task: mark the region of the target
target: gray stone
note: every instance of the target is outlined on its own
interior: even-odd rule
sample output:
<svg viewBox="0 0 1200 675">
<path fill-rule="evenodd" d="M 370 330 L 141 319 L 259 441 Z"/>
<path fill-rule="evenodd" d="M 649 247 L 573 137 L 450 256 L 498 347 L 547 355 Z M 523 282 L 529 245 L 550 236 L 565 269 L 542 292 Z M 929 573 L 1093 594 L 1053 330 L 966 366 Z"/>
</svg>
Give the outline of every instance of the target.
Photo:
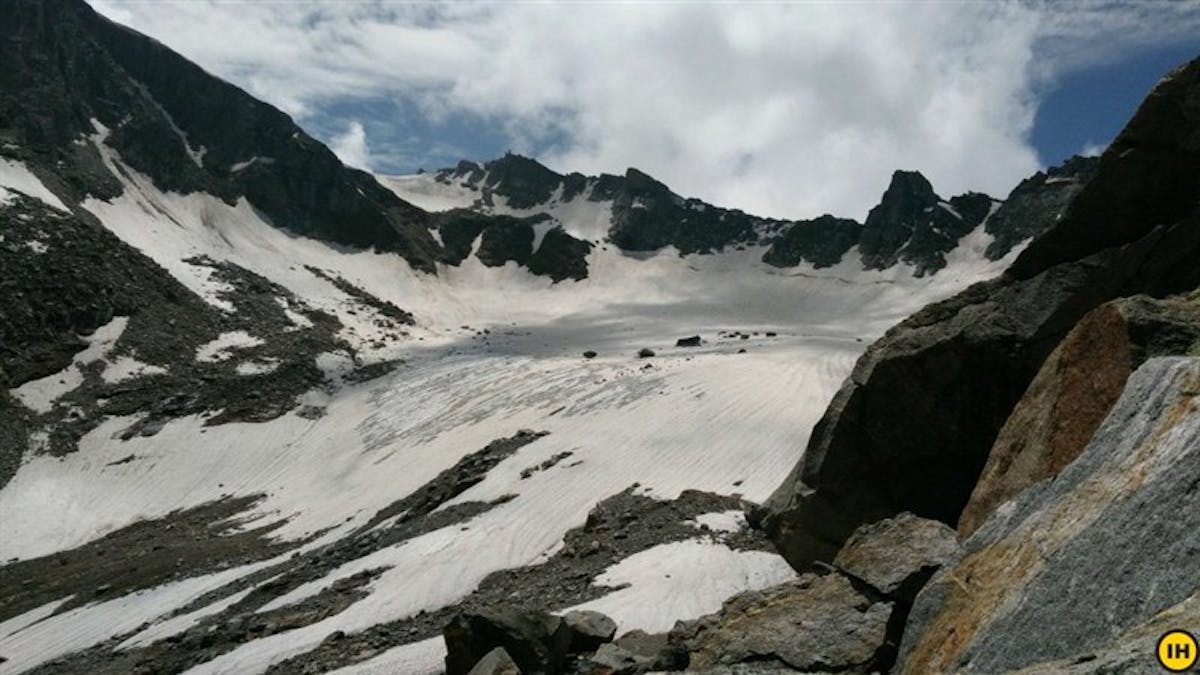
<svg viewBox="0 0 1200 675">
<path fill-rule="evenodd" d="M 1120 299 L 1093 310 L 1078 323 L 1045 362 L 998 435 L 979 480 L 960 519 L 958 529 L 961 536 L 969 536 L 1001 503 L 1033 484 L 1054 476 L 1079 455 L 1121 394 L 1129 374 L 1147 359 L 1156 356 L 1200 354 L 1200 292 L 1160 300 L 1144 296 Z"/>
<path fill-rule="evenodd" d="M 955 560 L 941 569 L 918 596 L 903 637 L 898 672 L 1008 672 L 1025 668 L 1052 670 L 1063 663 L 1083 663 L 1101 656 L 1113 663 L 1132 661 L 1131 670 L 1149 672 L 1155 669 L 1151 650 L 1130 657 L 1154 629 L 1174 620 L 1197 616 L 1196 592 L 1200 585 L 1200 455 L 1200 357 L 1167 357 L 1150 359 L 1130 377 L 1124 392 L 1083 452 L 1054 479 L 1032 486 L 997 510 L 965 543 Z"/>
<path fill-rule="evenodd" d="M 903 513 L 891 518 L 860 527 L 850 538 L 835 558 L 833 564 L 846 573 L 868 584 L 882 594 L 890 598 L 911 601 L 935 570 L 953 557 L 958 548 L 955 531 L 941 522 L 920 518 L 909 513 Z"/>
<path fill-rule="evenodd" d="M 569 645 L 569 653 L 576 654 L 593 652 L 603 643 L 611 642 L 616 632 L 617 627 L 615 622 L 610 618 L 602 613 L 589 610 L 577 610 L 565 613 L 562 617 L 563 623 L 570 634 Z"/>
<path fill-rule="evenodd" d="M 570 635 L 560 618 L 542 612 L 512 608 L 482 610 L 458 615 L 443 630 L 447 651 L 445 662 L 447 675 L 457 675 L 467 673 L 495 647 L 503 647 L 524 674 L 557 672 L 561 668 L 566 657 Z"/>
<path fill-rule="evenodd" d="M 467 675 L 521 675 L 521 671 L 503 647 L 497 647 L 489 652 L 472 667 Z"/>
<path fill-rule="evenodd" d="M 726 602 L 719 612 L 694 621 L 678 623 L 671 633 L 671 642 L 687 653 L 689 670 L 753 662 L 777 662 L 801 670 L 830 670 L 865 669 L 872 666 L 878 650 L 885 645 L 887 624 L 892 612 L 892 603 L 872 600 L 855 589 L 847 578 L 837 574 L 822 576 L 806 574 L 796 580 L 761 591 L 744 593 Z"/>
</svg>

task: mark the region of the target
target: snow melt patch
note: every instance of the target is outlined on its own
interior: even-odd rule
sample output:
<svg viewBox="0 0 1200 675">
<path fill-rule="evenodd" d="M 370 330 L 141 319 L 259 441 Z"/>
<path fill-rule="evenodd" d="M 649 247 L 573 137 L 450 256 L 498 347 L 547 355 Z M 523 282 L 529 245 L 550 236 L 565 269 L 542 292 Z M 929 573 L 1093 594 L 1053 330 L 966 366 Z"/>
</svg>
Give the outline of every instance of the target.
<svg viewBox="0 0 1200 675">
<path fill-rule="evenodd" d="M 328 675 L 392 675 L 400 673 L 407 675 L 433 675 L 444 672 L 444 660 L 446 651 L 444 639 L 439 636 L 389 649 L 377 656 L 357 664 L 333 671 Z"/>
<path fill-rule="evenodd" d="M 128 317 L 116 317 L 107 324 L 99 328 L 91 335 L 83 338 L 87 343 L 87 347 L 76 355 L 70 364 L 63 370 L 36 380 L 29 381 L 12 390 L 13 395 L 27 407 L 39 413 L 47 413 L 51 411 L 60 397 L 76 389 L 83 383 L 84 377 L 81 368 L 104 357 L 123 333 L 128 321 Z"/>
<path fill-rule="evenodd" d="M 251 348 L 263 344 L 263 340 L 242 330 L 228 332 L 223 333 L 213 340 L 199 347 L 196 353 L 196 360 L 203 362 L 217 362 L 231 358 L 236 350 Z"/>
<path fill-rule="evenodd" d="M 718 611 L 725 600 L 739 592 L 762 589 L 795 579 L 796 573 L 780 555 L 761 551 L 735 551 L 720 544 L 701 540 L 689 540 L 660 545 L 633 555 L 605 571 L 594 583 L 607 586 L 629 585 L 601 598 L 580 605 L 572 609 L 589 609 L 607 614 L 616 621 L 620 632 L 641 629 L 651 633 L 669 631 L 676 621 L 696 618 Z"/>
<path fill-rule="evenodd" d="M 38 179 L 22 162 L 0 157 L 0 186 L 18 191 L 43 202 L 50 206 L 63 211 L 69 211 L 65 204 Z M 0 203 L 7 203 L 12 200 L 11 194 L 7 189 L 0 193 Z"/>
<path fill-rule="evenodd" d="M 471 207 L 481 196 L 479 191 L 461 184 L 441 183 L 431 173 L 412 175 L 400 176 L 376 175 L 377 181 L 405 201 L 427 211 L 446 211 L 454 209 Z"/>
<path fill-rule="evenodd" d="M 706 528 L 711 531 L 727 533 L 735 533 L 745 529 L 747 524 L 744 512 L 739 510 L 731 510 L 729 511 L 708 513 L 697 516 L 691 523 L 698 528 Z"/>
<path fill-rule="evenodd" d="M 62 654 L 84 649 L 117 635 L 128 632 L 200 597 L 206 593 L 278 560 L 276 559 L 171 583 L 141 591 L 103 602 L 95 602 L 43 619 L 12 634 L 0 637 L 0 653 L 8 659 L 4 664 L 6 672 L 21 672 L 35 667 Z"/>
<path fill-rule="evenodd" d="M 188 630 L 205 618 L 219 613 L 232 606 L 246 597 L 258 587 L 250 586 L 245 589 L 190 612 L 159 621 L 118 645 L 115 649 L 124 650 L 148 646 L 155 642 Z M 263 583 L 274 580 L 277 576 Z"/>
<path fill-rule="evenodd" d="M 111 361 L 102 373 L 102 378 L 106 383 L 113 384 L 137 377 L 165 374 L 169 371 L 165 367 L 144 363 L 130 356 L 120 356 Z"/>
<path fill-rule="evenodd" d="M 273 372 L 281 365 L 277 359 L 262 359 L 264 360 L 242 362 L 237 365 L 235 369 L 238 375 L 246 376 L 266 374 Z"/>
</svg>

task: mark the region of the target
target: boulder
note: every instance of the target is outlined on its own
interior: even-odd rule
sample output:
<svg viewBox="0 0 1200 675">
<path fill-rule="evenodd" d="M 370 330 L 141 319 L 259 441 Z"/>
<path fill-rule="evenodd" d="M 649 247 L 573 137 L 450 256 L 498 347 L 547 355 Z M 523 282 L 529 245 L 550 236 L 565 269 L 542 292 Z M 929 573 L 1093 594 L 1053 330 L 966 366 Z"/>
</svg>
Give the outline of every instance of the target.
<svg viewBox="0 0 1200 675">
<path fill-rule="evenodd" d="M 1106 303 L 1084 317 L 1048 358 L 1000 432 L 978 482 L 957 526 L 963 537 L 972 534 L 995 508 L 1030 485 L 1055 475 L 1079 455 L 1122 392 L 1129 374 L 1149 357 L 1200 353 L 1200 292 L 1159 300 L 1142 295 Z"/>
<path fill-rule="evenodd" d="M 596 351 L 592 350 L 588 350 L 583 352 L 583 357 L 589 359 L 595 358 L 598 355 Z"/>
<path fill-rule="evenodd" d="M 646 348 L 641 348 L 637 354 L 638 358 L 647 358 L 654 357 L 655 353 L 652 349 Z"/>
<path fill-rule="evenodd" d="M 1200 586 L 1200 489 L 1200 357 L 1164 357 L 1148 360 L 1129 379 L 1124 391 L 1081 454 L 1053 479 L 1030 487 L 995 511 L 918 595 L 903 636 L 897 672 L 1009 672 L 1026 669 L 1055 673 L 1062 664 L 1084 665 L 1090 672 L 1099 668 L 1092 661 L 1126 665 L 1118 670 L 1157 671 L 1152 649 L 1144 649 L 1157 629 L 1195 626 L 1200 614 L 1195 592 Z"/>
<path fill-rule="evenodd" d="M 472 668 L 497 647 L 502 647 L 523 673 L 528 674 L 557 672 L 565 661 L 571 636 L 562 619 L 542 612 L 512 608 L 488 609 L 458 615 L 442 630 L 447 652 L 445 662 L 447 675 L 458 675 L 470 672 Z"/>
<path fill-rule="evenodd" d="M 1052 350 L 1086 313 L 1112 299 L 1144 293 L 1158 298 L 1200 287 L 1200 116 L 1200 108 L 1188 102 L 1200 97 L 1200 58 L 1163 78 L 1101 159 L 1094 178 L 1080 190 L 1056 225 L 1028 246 L 1001 278 L 972 286 L 953 298 L 928 306 L 894 328 L 865 352 L 813 431 L 801 461 L 763 507 L 752 514 L 751 522 L 763 528 L 792 565 L 803 571 L 814 560 L 829 560 L 856 527 L 905 511 L 956 525 L 1003 425 Z"/>
<path fill-rule="evenodd" d="M 489 652 L 472 667 L 467 675 L 521 675 L 521 671 L 503 647 L 497 647 Z"/>
<path fill-rule="evenodd" d="M 701 345 L 701 337 L 697 335 L 692 337 L 679 338 L 676 343 L 676 347 L 697 347 Z"/>
<path fill-rule="evenodd" d="M 588 610 L 575 610 L 562 615 L 563 624 L 569 633 L 569 643 L 568 652 L 572 654 L 590 653 L 596 651 L 601 645 L 612 641 L 617 629 L 616 623 L 609 617 L 599 612 Z"/>
<path fill-rule="evenodd" d="M 878 649 L 884 645 L 886 629 L 893 605 L 889 602 L 872 599 L 855 589 L 847 578 L 839 574 L 821 576 L 806 574 L 793 581 L 761 591 L 743 593 L 726 602 L 719 612 L 693 621 L 677 623 L 670 636 L 671 643 L 687 653 L 687 669 L 696 670 L 745 663 L 760 665 L 783 665 L 799 670 L 858 670 L 872 667 Z"/>
<path fill-rule="evenodd" d="M 910 602 L 932 574 L 953 557 L 958 548 L 955 531 L 943 523 L 918 517 L 906 512 L 891 518 L 860 527 L 847 541 L 832 563 L 841 571 L 869 585 L 879 593 L 891 599 Z"/>
</svg>

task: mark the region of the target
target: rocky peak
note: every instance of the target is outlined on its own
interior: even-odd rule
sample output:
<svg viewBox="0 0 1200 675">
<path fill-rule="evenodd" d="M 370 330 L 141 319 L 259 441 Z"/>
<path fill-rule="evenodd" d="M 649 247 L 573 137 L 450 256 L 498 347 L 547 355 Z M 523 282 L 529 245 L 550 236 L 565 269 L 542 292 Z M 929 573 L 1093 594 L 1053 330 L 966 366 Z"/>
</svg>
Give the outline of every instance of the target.
<svg viewBox="0 0 1200 675">
<path fill-rule="evenodd" d="M 1094 175 L 1099 164 L 1099 158 L 1076 156 L 1066 160 L 1063 164 L 1041 171 L 1021 181 L 987 222 L 985 229 L 993 238 L 986 251 L 987 259 L 996 260 L 1006 255 L 1020 243 L 1045 232 L 1061 217 L 1068 203 Z"/>
<path fill-rule="evenodd" d="M 914 265 L 917 277 L 945 267 L 945 254 L 954 248 L 962 237 L 981 223 L 991 210 L 993 199 L 981 193 L 970 193 L 953 198 L 947 202 L 937 195 L 929 181 L 917 171 L 896 171 L 879 204 L 870 211 L 863 227 L 859 244 L 864 266 L 868 269 L 886 269 L 901 261 Z"/>
<path fill-rule="evenodd" d="M 918 171 L 897 170 L 893 174 L 879 204 L 870 210 L 865 223 L 867 227 L 882 227 L 895 223 L 912 223 L 921 218 L 928 207 L 936 204 L 939 199 L 930 182 Z"/>
<path fill-rule="evenodd" d="M 0 119 L 4 120 L 2 153 L 22 161 L 71 205 L 91 195 L 108 200 L 121 194 L 122 182 L 106 168 L 95 145 L 77 140 L 99 137 L 102 144 L 118 152 L 122 162 L 149 177 L 159 189 L 185 193 L 205 191 L 232 203 L 243 196 L 276 225 L 307 236 L 353 246 L 398 252 L 418 269 L 432 271 L 439 247 L 427 231 L 428 215 L 379 185 L 370 174 L 343 166 L 330 150 L 304 133 L 286 114 L 213 76 L 156 41 L 105 19 L 80 0 L 13 0 L 0 5 L 0 59 L 7 65 L 0 77 Z"/>
</svg>

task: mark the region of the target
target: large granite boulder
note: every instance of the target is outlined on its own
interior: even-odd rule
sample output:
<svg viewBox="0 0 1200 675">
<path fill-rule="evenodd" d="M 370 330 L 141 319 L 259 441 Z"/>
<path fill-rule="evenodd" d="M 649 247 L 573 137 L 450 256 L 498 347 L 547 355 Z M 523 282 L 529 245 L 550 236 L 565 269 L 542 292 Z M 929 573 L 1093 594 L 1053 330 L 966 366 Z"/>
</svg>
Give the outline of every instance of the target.
<svg viewBox="0 0 1200 675">
<path fill-rule="evenodd" d="M 1158 298 L 1200 287 L 1200 128 L 1200 62 L 1198 58 L 1162 80 L 1102 157 L 1094 179 L 1080 191 L 1061 220 L 1043 236 L 1033 241 L 1001 278 L 973 286 L 953 298 L 925 308 L 896 327 L 866 351 L 814 430 L 802 460 L 765 505 L 751 514 L 751 522 L 763 527 L 789 561 L 801 571 L 814 559 L 830 559 L 855 527 L 905 511 L 956 525 L 999 432 L 1048 355 L 1085 313 L 1114 298 L 1144 293 Z"/>
<path fill-rule="evenodd" d="M 460 614 L 442 629 L 447 651 L 445 661 L 446 675 L 462 675 L 470 672 L 474 666 L 498 648 L 502 648 L 523 673 L 530 674 L 559 672 L 564 664 L 571 641 L 571 632 L 561 618 L 546 613 L 512 608 L 500 608 Z"/>
<path fill-rule="evenodd" d="M 1001 503 L 1033 484 L 1053 476 L 1079 455 L 1124 389 L 1129 374 L 1147 359 L 1157 356 L 1200 354 L 1200 291 L 1187 296 L 1158 300 L 1142 295 L 1105 304 L 1085 316 L 1051 354 L 1001 430 L 979 480 L 960 519 L 958 529 L 963 536 L 969 536 Z"/>
<path fill-rule="evenodd" d="M 868 672 L 875 663 L 876 651 L 885 643 L 885 633 L 892 608 L 891 603 L 869 597 L 853 587 L 849 579 L 839 574 L 818 575 L 806 574 L 793 581 L 761 591 L 743 593 L 726 602 L 719 612 L 690 622 L 679 622 L 671 633 L 671 641 L 688 654 L 688 670 L 698 670 L 743 663 L 771 663 L 804 671 L 817 670 Z"/>
<path fill-rule="evenodd" d="M 1165 357 L 1148 360 L 1130 377 L 1122 395 L 1082 453 L 1052 480 L 1036 484 L 1001 507 L 966 541 L 956 559 L 941 569 L 917 598 L 904 634 L 897 672 L 1011 672 L 1027 668 L 1051 673 L 1070 663 L 1094 672 L 1104 663 L 1140 673 L 1156 669 L 1150 636 L 1160 629 L 1196 626 L 1200 616 L 1196 590 L 1200 588 L 1200 447 L 1200 357 Z"/>
<path fill-rule="evenodd" d="M 850 537 L 832 563 L 838 570 L 868 585 L 886 598 L 909 603 L 933 573 L 952 558 L 958 548 L 955 531 L 942 523 L 917 517 L 909 513 L 903 513 L 894 517 L 861 527 Z"/>
</svg>

